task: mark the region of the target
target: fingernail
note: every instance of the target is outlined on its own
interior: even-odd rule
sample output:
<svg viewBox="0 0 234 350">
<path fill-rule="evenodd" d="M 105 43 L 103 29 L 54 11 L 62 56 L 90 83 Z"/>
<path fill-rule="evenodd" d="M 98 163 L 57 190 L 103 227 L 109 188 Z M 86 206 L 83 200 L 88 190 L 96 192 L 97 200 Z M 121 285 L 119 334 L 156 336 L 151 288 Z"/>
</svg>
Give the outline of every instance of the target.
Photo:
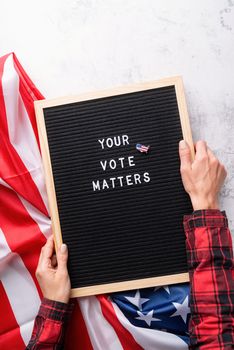
<svg viewBox="0 0 234 350">
<path fill-rule="evenodd" d="M 179 143 L 179 147 L 182 149 L 188 148 L 187 147 L 187 142 L 185 140 L 181 140 Z"/>
<path fill-rule="evenodd" d="M 62 254 L 66 253 L 67 249 L 67 245 L 66 244 L 62 244 L 60 250 Z"/>
</svg>

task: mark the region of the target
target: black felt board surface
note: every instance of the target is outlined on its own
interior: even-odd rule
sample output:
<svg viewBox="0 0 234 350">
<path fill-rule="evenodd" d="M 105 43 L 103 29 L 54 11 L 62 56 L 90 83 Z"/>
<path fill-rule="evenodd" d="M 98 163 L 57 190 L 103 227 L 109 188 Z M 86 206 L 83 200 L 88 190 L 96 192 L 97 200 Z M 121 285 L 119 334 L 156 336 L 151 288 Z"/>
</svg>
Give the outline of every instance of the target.
<svg viewBox="0 0 234 350">
<path fill-rule="evenodd" d="M 69 247 L 69 271 L 73 288 L 168 275 L 187 272 L 187 266 L 185 246 L 185 237 L 182 223 L 184 214 L 190 213 L 192 209 L 189 199 L 183 188 L 179 169 L 178 142 L 183 138 L 174 85 L 149 90 L 44 108 L 44 114 L 55 186 L 63 240 Z M 129 144 L 102 148 L 98 140 L 127 135 Z M 102 168 L 100 161 L 115 159 L 125 156 L 124 167 L 118 161 L 116 169 Z M 141 153 L 135 148 L 138 143 L 151 146 L 148 154 Z M 100 189 L 93 190 L 92 181 L 100 180 Z M 139 174 L 141 183 L 135 184 L 134 174 Z M 132 157 L 130 163 L 136 166 L 128 166 L 127 157 Z M 109 187 L 102 188 L 104 178 Z M 150 182 L 145 182 L 143 173 L 148 173 L 145 177 Z M 129 175 L 128 180 L 131 184 L 127 185 L 126 175 Z M 121 182 L 117 177 L 123 177 Z"/>
</svg>

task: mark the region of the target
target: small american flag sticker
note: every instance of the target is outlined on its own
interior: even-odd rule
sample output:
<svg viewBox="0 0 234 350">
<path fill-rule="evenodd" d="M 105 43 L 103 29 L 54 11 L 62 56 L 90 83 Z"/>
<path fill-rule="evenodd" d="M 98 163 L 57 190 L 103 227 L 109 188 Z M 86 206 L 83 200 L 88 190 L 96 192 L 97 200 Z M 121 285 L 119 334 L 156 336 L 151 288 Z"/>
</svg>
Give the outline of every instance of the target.
<svg viewBox="0 0 234 350">
<path fill-rule="evenodd" d="M 136 144 L 136 148 L 139 152 L 143 153 L 147 153 L 149 151 L 150 147 L 149 145 L 147 146 L 146 146 L 142 144 L 138 144 L 140 143 Z"/>
</svg>

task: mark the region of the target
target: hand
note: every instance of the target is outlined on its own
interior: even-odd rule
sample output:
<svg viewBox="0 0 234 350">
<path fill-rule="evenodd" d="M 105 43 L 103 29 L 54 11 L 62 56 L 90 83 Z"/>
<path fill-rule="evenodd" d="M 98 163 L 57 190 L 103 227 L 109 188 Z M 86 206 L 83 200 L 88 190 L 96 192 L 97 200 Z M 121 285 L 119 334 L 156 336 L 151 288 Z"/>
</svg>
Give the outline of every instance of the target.
<svg viewBox="0 0 234 350">
<path fill-rule="evenodd" d="M 47 241 L 47 242 L 41 250 L 38 266 L 36 272 L 36 276 L 42 291 L 44 297 L 52 300 L 59 301 L 64 303 L 68 303 L 71 289 L 70 280 L 67 269 L 68 250 L 66 245 L 62 244 L 57 254 L 57 258 L 54 254 L 54 243 L 52 235 Z"/>
<path fill-rule="evenodd" d="M 192 163 L 190 149 L 187 143 L 183 139 L 179 144 L 179 152 L 181 164 L 180 169 L 183 184 L 186 191 L 189 194 L 194 210 L 205 209 L 219 209 L 218 196 L 221 187 L 226 177 L 227 173 L 224 167 L 214 155 L 211 150 L 207 146 L 205 141 L 198 141 L 195 146 L 195 158 Z"/>
</svg>

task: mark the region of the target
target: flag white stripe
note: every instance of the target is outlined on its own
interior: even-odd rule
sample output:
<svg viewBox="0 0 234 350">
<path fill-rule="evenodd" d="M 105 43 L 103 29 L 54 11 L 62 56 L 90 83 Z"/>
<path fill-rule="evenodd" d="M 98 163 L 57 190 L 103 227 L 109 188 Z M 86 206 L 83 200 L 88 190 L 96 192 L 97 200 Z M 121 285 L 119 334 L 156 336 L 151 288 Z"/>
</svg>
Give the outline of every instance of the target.
<svg viewBox="0 0 234 350">
<path fill-rule="evenodd" d="M 46 208 L 48 209 L 48 205 L 42 163 L 41 156 L 38 147 L 33 129 L 28 115 L 19 91 L 19 77 L 14 67 L 13 55 L 9 55 L 5 62 L 2 79 L 2 84 L 7 120 L 10 141 L 13 146 L 31 175 L 41 195 Z"/>
<path fill-rule="evenodd" d="M 188 350 L 188 346 L 182 339 L 175 335 L 171 333 L 165 333 L 165 332 L 152 329 L 143 328 L 141 327 L 137 327 L 130 323 L 116 304 L 112 302 L 116 315 L 121 323 L 132 335 L 138 344 L 146 350 Z"/>
<path fill-rule="evenodd" d="M 21 335 L 25 344 L 29 342 L 32 332 L 35 315 L 37 314 L 40 304 L 40 298 L 38 292 L 31 276 L 24 264 L 20 256 L 10 250 L 2 230 L 0 228 L 0 279 L 5 290 L 9 301 L 14 313 L 14 315 L 19 326 Z"/>
<path fill-rule="evenodd" d="M 83 317 L 86 324 L 87 329 L 92 345 L 95 350 L 111 349 L 116 350 L 123 350 L 122 346 L 120 342 L 116 333 L 111 325 L 107 322 L 102 313 L 101 307 L 99 302 L 96 297 L 92 297 L 79 298 L 78 300 Z"/>
</svg>

